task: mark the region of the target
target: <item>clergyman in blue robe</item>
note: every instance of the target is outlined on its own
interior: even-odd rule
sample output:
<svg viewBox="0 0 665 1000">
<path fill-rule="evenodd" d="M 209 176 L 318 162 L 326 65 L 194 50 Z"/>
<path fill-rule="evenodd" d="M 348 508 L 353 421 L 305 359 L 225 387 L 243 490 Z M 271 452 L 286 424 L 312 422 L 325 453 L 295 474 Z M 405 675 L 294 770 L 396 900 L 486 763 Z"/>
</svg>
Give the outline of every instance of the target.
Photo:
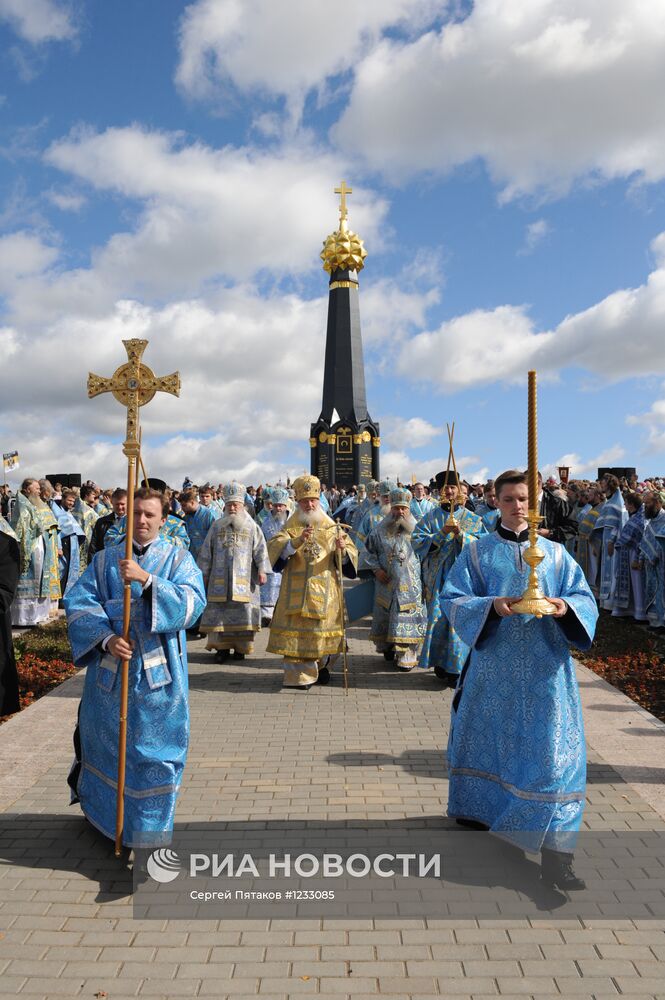
<svg viewBox="0 0 665 1000">
<path fill-rule="evenodd" d="M 410 511 L 415 520 L 419 521 L 427 514 L 436 508 L 437 504 L 426 495 L 424 484 L 420 482 L 416 482 L 413 487 L 413 496 L 410 505 Z"/>
<path fill-rule="evenodd" d="M 390 494 L 397 484 L 390 480 L 382 480 L 377 488 L 376 501 L 370 505 L 357 525 L 354 525 L 359 552 L 365 544 L 369 535 L 381 522 L 386 515 L 390 513 Z"/>
<path fill-rule="evenodd" d="M 375 592 L 370 638 L 375 644 L 376 650 L 388 660 L 394 660 L 398 669 L 408 672 L 416 666 L 427 623 L 427 614 L 422 595 L 420 562 L 413 549 L 411 540 L 416 521 L 409 508 L 413 495 L 406 489 L 398 487 L 390 493 L 391 511 L 369 535 L 359 558 L 359 571 L 361 576 L 376 577 Z"/>
<path fill-rule="evenodd" d="M 199 618 L 206 604 L 202 575 L 189 552 L 158 536 L 168 505 L 162 496 L 144 488 L 135 493 L 134 558 L 125 562 L 123 546 L 111 545 L 95 555 L 89 567 L 64 599 L 74 663 L 87 669 L 75 740 L 76 760 L 68 779 L 75 801 L 79 801 L 86 818 L 111 840 L 115 835 L 120 685 L 120 661 L 125 645 L 122 635 L 124 580 L 131 583 L 132 602 L 131 617 L 125 801 L 123 844 L 137 849 L 170 843 L 177 797 L 188 750 L 189 718 L 185 630 Z"/>
<path fill-rule="evenodd" d="M 47 500 L 49 505 L 58 523 L 58 560 L 61 589 L 63 595 L 67 593 L 79 578 L 81 570 L 80 563 L 80 549 L 86 540 L 85 532 L 76 519 L 68 510 L 61 506 L 53 500 Z"/>
<path fill-rule="evenodd" d="M 638 621 L 647 621 L 647 616 L 644 607 L 644 571 L 639 562 L 639 547 L 643 537 L 645 528 L 645 517 L 644 506 L 638 494 L 628 492 L 624 498 L 627 515 L 627 519 L 617 537 L 615 544 L 614 569 L 614 584 L 611 597 L 612 615 L 616 617 L 631 616 Z"/>
<path fill-rule="evenodd" d="M 471 650 L 454 695 L 448 751 L 449 781 L 448 815 L 462 823 L 487 829 L 525 849 L 543 852 L 543 877 L 561 888 L 584 888 L 571 869 L 572 854 L 585 803 L 586 759 L 581 703 L 570 647 L 590 648 L 599 611 L 582 570 L 562 545 L 541 537 L 537 545 L 546 554 L 537 571 L 543 593 L 556 604 L 556 614 L 539 619 L 510 611 L 510 599 L 518 599 L 526 587 L 530 570 L 523 557 L 529 541 L 524 515 L 510 518 L 507 501 L 519 489 L 525 515 L 529 494 L 523 474 L 510 472 L 496 480 L 503 524 L 496 531 L 483 537 L 462 552 L 447 576 L 442 597 L 442 609 L 457 633 Z"/>
<path fill-rule="evenodd" d="M 205 507 L 200 503 L 195 490 L 191 489 L 181 494 L 180 500 L 184 515 L 184 525 L 189 538 L 189 549 L 195 561 L 211 527 L 217 519 L 216 514 L 210 507 Z"/>
<path fill-rule="evenodd" d="M 433 668 L 436 675 L 450 686 L 454 687 L 468 654 L 468 647 L 450 625 L 442 610 L 441 595 L 446 578 L 458 555 L 486 531 L 481 518 L 464 507 L 456 474 L 440 472 L 435 478 L 445 500 L 417 523 L 412 536 L 413 547 L 422 564 L 423 593 L 427 606 L 427 628 L 420 656 L 419 667 L 426 669 Z M 452 531 L 447 530 L 450 514 L 449 503 L 455 503 L 452 519 L 454 526 Z"/>
<path fill-rule="evenodd" d="M 601 539 L 600 552 L 600 570 L 599 603 L 600 607 L 607 610 L 612 610 L 612 597 L 615 575 L 615 543 L 628 517 L 618 480 L 614 475 L 606 475 L 601 484 L 607 498 L 597 519 L 593 535 L 600 534 Z"/>
<path fill-rule="evenodd" d="M 639 549 L 640 558 L 645 570 L 645 608 L 651 629 L 658 630 L 665 628 L 665 516 L 660 495 L 656 491 L 646 494 L 644 502 L 646 525 Z"/>
<path fill-rule="evenodd" d="M 270 492 L 271 501 L 271 510 L 261 524 L 261 529 L 267 544 L 283 528 L 288 518 L 287 504 L 289 499 L 288 492 L 285 488 L 277 486 L 272 488 Z M 268 627 L 272 620 L 279 595 L 282 578 L 281 572 L 277 572 L 271 567 L 265 583 L 260 588 L 261 619 L 262 627 Z"/>
</svg>

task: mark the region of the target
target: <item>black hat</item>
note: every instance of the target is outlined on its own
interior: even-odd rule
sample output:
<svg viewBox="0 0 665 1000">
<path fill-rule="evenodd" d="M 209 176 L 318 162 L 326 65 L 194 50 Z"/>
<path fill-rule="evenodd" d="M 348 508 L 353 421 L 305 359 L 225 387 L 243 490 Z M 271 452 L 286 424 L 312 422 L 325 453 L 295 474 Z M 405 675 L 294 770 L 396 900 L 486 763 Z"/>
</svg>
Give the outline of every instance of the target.
<svg viewBox="0 0 665 1000">
<path fill-rule="evenodd" d="M 141 487 L 144 488 L 148 487 L 161 493 L 164 493 L 168 487 L 165 481 L 157 478 L 150 478 L 147 480 L 143 479 L 141 482 Z"/>
<path fill-rule="evenodd" d="M 445 470 L 436 474 L 435 479 L 436 484 L 439 489 L 443 488 L 446 482 L 446 476 L 448 485 L 452 485 L 459 486 L 459 476 L 451 469 L 447 474 Z"/>
</svg>

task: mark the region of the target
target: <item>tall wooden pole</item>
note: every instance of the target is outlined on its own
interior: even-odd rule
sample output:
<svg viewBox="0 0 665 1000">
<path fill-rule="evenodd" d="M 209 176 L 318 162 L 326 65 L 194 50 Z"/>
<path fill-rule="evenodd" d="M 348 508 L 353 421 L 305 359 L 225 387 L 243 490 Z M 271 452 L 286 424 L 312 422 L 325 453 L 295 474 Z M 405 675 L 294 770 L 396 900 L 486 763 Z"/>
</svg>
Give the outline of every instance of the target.
<svg viewBox="0 0 665 1000">
<path fill-rule="evenodd" d="M 126 437 L 122 450 L 128 461 L 125 559 L 132 559 L 134 517 L 134 496 L 137 466 L 140 456 L 139 408 L 147 404 L 159 390 L 178 396 L 180 391 L 180 375 L 176 372 L 168 376 L 158 377 L 140 361 L 148 344 L 147 340 L 134 339 L 123 341 L 129 360 L 114 372 L 110 380 L 90 373 L 88 379 L 88 397 L 92 398 L 108 391 L 127 409 Z M 119 857 L 122 851 L 122 837 L 124 821 L 124 791 L 125 787 L 129 670 L 130 658 L 121 660 L 121 678 L 118 741 L 118 763 L 116 809 L 115 854 Z M 130 642 L 131 620 L 131 583 L 125 583 L 123 594 L 123 640 Z"/>
</svg>

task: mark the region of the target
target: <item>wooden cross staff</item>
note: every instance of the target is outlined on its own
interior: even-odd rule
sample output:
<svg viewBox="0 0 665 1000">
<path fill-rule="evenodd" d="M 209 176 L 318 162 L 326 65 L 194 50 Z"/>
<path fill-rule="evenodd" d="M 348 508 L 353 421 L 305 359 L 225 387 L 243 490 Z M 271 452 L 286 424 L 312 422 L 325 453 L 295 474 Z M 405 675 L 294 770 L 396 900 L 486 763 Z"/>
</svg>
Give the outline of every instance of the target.
<svg viewBox="0 0 665 1000">
<path fill-rule="evenodd" d="M 139 408 L 150 402 L 158 391 L 167 392 L 178 397 L 180 392 L 180 377 L 178 372 L 162 377 L 156 377 L 150 368 L 140 362 L 148 343 L 146 339 L 123 340 L 129 361 L 117 369 L 110 379 L 90 373 L 87 382 L 88 397 L 92 398 L 108 391 L 127 409 L 126 438 L 123 445 L 123 451 L 128 460 L 125 559 L 132 559 L 132 551 L 134 516 L 133 496 L 135 491 L 137 462 L 140 455 Z M 115 855 L 119 857 L 122 851 L 122 836 L 124 820 L 124 791 L 125 785 L 129 663 L 128 659 L 121 661 L 121 686 L 119 720 Z M 123 619 L 123 638 L 128 643 L 130 636 L 131 584 L 127 581 L 124 586 Z"/>
</svg>

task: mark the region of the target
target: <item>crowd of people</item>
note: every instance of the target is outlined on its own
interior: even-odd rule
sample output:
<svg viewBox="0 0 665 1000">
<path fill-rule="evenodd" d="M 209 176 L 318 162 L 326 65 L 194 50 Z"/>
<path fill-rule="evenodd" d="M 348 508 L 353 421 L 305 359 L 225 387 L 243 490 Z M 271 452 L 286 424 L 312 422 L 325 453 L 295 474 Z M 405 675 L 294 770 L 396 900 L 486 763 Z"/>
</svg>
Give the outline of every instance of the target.
<svg viewBox="0 0 665 1000">
<path fill-rule="evenodd" d="M 543 875 L 553 886 L 581 888 L 572 868 L 570 848 L 584 805 L 585 758 L 581 709 L 569 646 L 589 648 L 599 608 L 665 629 L 665 518 L 661 480 L 622 482 L 609 473 L 599 482 L 539 483 L 540 541 L 545 556 L 538 574 L 550 608 L 542 620 L 513 610 L 526 584 L 528 490 L 524 473 L 511 469 L 486 484 L 467 484 L 450 470 L 409 488 L 388 479 L 345 491 L 322 484 L 314 475 L 255 489 L 234 481 L 215 488 L 186 480 L 177 492 L 158 479 L 143 483 L 135 495 L 132 558 L 125 558 L 127 494 L 123 489 L 101 490 L 91 481 L 75 490 L 28 477 L 15 496 L 4 490 L 0 573 L 15 580 L 10 623 L 23 628 L 47 620 L 64 602 L 76 664 L 89 667 L 76 739 L 77 761 L 69 782 L 89 821 L 112 837 L 117 662 L 130 658 L 135 702 L 130 697 L 130 728 L 147 735 L 153 755 L 127 764 L 136 809 L 127 819 L 126 843 L 135 849 L 165 841 L 170 832 L 187 743 L 186 648 L 178 636 L 202 637 L 218 663 L 251 655 L 256 632 L 269 626 L 268 651 L 283 657 L 285 687 L 307 692 L 314 684 L 327 684 L 346 647 L 345 624 L 371 611 L 371 637 L 378 653 L 402 672 L 430 668 L 454 693 L 451 718 L 449 815 L 465 826 L 499 832 L 526 848 L 542 850 Z M 122 636 L 122 593 L 130 584 L 134 611 L 131 641 Z M 17 692 L 4 682 L 2 715 L 17 709 Z M 148 818 L 139 802 L 148 795 L 153 803 Z M 168 695 L 168 739 L 164 731 L 165 691 Z M 535 768 L 524 747 L 531 745 L 539 763 Z M 364 581 L 345 590 L 343 578 Z"/>
</svg>

